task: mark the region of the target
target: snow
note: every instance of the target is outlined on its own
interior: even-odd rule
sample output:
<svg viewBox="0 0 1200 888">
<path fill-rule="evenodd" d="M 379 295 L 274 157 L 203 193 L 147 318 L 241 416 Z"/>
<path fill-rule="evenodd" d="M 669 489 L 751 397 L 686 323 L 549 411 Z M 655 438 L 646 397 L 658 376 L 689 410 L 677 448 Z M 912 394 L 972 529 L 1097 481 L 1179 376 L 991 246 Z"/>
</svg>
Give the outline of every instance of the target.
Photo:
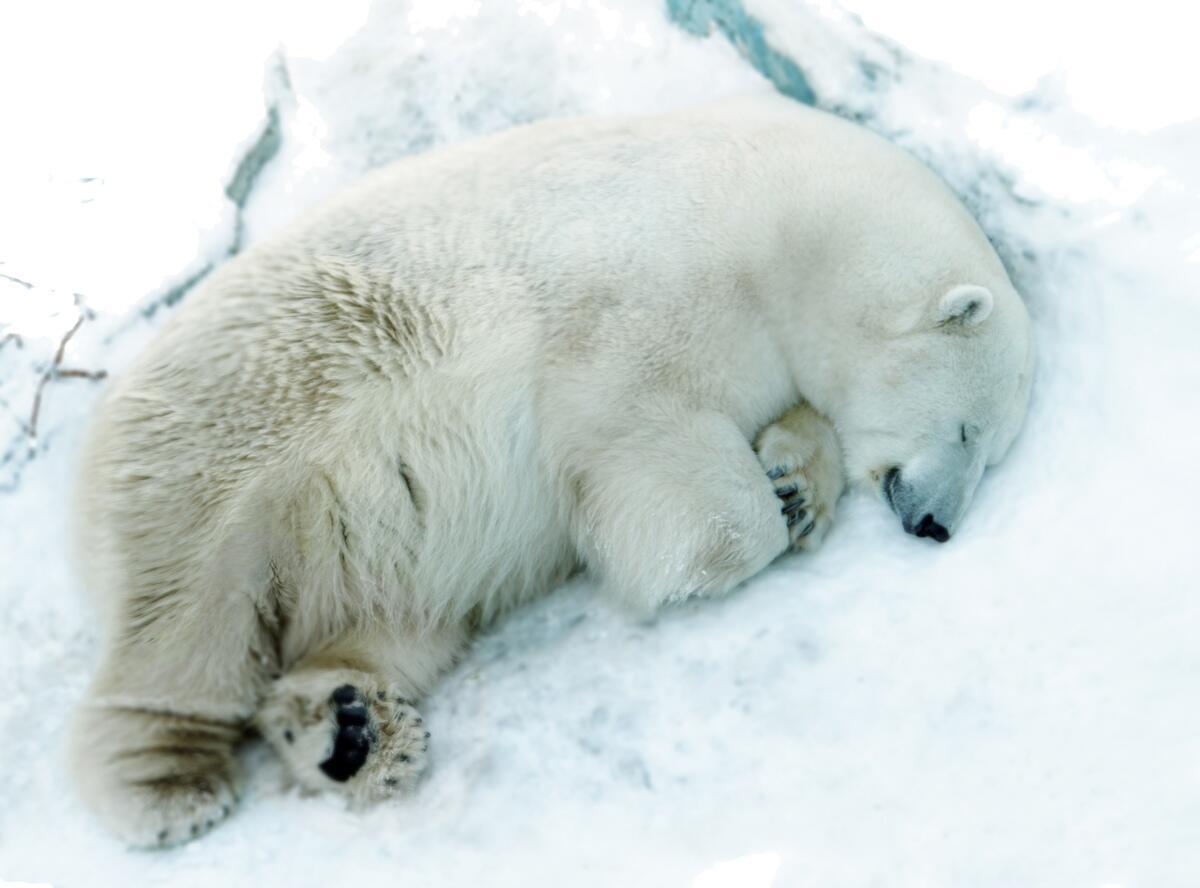
<svg viewBox="0 0 1200 888">
<path fill-rule="evenodd" d="M 87 564 L 72 578 L 66 541 L 74 454 L 99 383 L 67 377 L 45 383 L 36 440 L 27 431 L 36 387 L 82 309 L 89 315 L 64 350 L 62 368 L 119 372 L 166 316 L 183 283 L 366 169 L 398 157 L 540 117 L 663 109 L 769 86 L 721 30 L 698 37 L 653 0 L 380 0 L 338 3 L 88 4 L 59 0 L 4 9 L 4 137 L 0 142 L 0 672 L 0 879 L 72 885 L 303 885 L 331 883 L 766 886 L 1192 886 L 1200 876 L 1200 609 L 1194 548 L 1200 377 L 1200 102 L 1191 23 L 1180 5 L 885 3 L 878 0 L 693 0 L 759 24 L 771 51 L 798 64 L 819 102 L 887 134 L 937 169 L 967 201 L 999 248 L 1034 315 L 1040 355 L 1030 422 L 1007 461 L 987 476 L 961 534 L 942 548 L 906 536 L 878 501 L 854 494 L 819 554 L 784 560 L 726 600 L 689 604 L 642 624 L 611 610 L 580 580 L 493 626 L 423 707 L 434 736 L 432 772 L 412 798 L 359 815 L 284 787 L 281 768 L 260 745 L 245 751 L 251 782 L 240 812 L 208 838 L 165 853 L 128 852 L 80 810 L 62 770 L 63 726 L 95 663 L 96 623 L 86 603 Z M 265 159 L 241 208 L 225 194 L 242 157 Z M 272 107 L 280 123 L 277 153 L 263 137 Z"/>
</svg>

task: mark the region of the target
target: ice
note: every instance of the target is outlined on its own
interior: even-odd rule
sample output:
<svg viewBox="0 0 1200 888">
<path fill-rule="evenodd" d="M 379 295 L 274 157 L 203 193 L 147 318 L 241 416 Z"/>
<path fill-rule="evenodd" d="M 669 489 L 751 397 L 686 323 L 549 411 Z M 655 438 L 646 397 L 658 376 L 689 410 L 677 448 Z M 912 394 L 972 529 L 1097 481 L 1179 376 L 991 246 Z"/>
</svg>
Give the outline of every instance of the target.
<svg viewBox="0 0 1200 888">
<path fill-rule="evenodd" d="M 892 4 L 871 0 L 576 0 L 275 3 L 41 3 L 6 8 L 0 182 L 0 599 L 0 879 L 73 885 L 374 884 L 801 886 L 1194 886 L 1200 873 L 1200 576 L 1194 552 L 1200 432 L 1200 110 L 1192 23 L 1179 4 Z M 36 439 L 27 434 L 34 394 L 65 333 L 87 312 L 61 366 L 118 373 L 205 269 L 261 238 L 365 168 L 545 116 L 659 110 L 768 87 L 794 63 L 822 106 L 857 119 L 915 152 L 958 190 L 995 242 L 1034 314 L 1040 359 L 1029 424 L 1006 462 L 987 476 L 969 518 L 949 546 L 907 538 L 878 501 L 853 494 L 820 553 L 784 560 L 726 600 L 689 604 L 642 624 L 610 609 L 580 580 L 492 626 L 423 708 L 433 735 L 431 774 L 412 798 L 362 814 L 284 789 L 279 765 L 259 746 L 246 751 L 252 779 L 240 812 L 208 838 L 166 853 L 127 852 L 81 811 L 62 769 L 63 728 L 95 662 L 97 625 L 86 600 L 87 570 L 68 570 L 71 477 L 79 438 L 101 384 L 71 377 L 45 383 Z M 244 158 L 262 147 L 274 108 L 280 143 L 250 176 L 240 208 L 226 192 Z"/>
</svg>

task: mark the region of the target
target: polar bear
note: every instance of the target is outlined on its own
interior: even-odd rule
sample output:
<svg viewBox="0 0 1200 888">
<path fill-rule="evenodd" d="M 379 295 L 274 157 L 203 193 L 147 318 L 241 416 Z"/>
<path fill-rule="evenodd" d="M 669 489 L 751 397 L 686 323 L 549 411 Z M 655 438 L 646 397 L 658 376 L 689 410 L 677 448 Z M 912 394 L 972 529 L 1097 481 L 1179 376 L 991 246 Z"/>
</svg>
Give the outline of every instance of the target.
<svg viewBox="0 0 1200 888">
<path fill-rule="evenodd" d="M 461 652 L 473 626 L 587 568 L 607 594 L 642 612 L 693 596 L 725 594 L 787 551 L 812 548 L 828 530 L 845 478 L 878 492 L 910 533 L 944 542 L 957 528 L 985 466 L 1001 458 L 1019 430 L 1030 391 L 1032 348 L 1028 314 L 985 236 L 944 184 L 907 154 L 856 125 L 780 98 L 755 97 L 657 116 L 542 122 L 387 167 L 219 269 L 182 307 L 104 400 L 86 448 L 78 511 L 86 579 L 101 595 L 107 620 L 104 659 L 73 723 L 73 774 L 86 803 L 125 840 L 144 847 L 174 844 L 205 832 L 231 813 L 240 789 L 233 747 L 248 728 L 258 729 L 302 786 L 370 802 L 408 789 L 422 770 L 430 736 L 414 704 Z"/>
</svg>

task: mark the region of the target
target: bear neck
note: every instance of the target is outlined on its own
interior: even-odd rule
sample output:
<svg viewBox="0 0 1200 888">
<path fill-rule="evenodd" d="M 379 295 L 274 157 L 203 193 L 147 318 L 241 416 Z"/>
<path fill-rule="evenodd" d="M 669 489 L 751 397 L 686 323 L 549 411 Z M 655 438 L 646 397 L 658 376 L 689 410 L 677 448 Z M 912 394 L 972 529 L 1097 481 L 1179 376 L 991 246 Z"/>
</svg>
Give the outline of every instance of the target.
<svg viewBox="0 0 1200 888">
<path fill-rule="evenodd" d="M 866 349 L 879 347 L 877 338 L 866 319 L 871 318 L 881 300 L 873 298 L 869 288 L 854 286 L 854 282 L 834 279 L 822 271 L 820 263 L 793 255 L 762 266 L 773 270 L 760 285 L 760 297 L 766 319 L 785 360 L 792 383 L 800 395 L 820 412 L 836 423 L 840 405 L 845 402 L 857 362 Z"/>
</svg>

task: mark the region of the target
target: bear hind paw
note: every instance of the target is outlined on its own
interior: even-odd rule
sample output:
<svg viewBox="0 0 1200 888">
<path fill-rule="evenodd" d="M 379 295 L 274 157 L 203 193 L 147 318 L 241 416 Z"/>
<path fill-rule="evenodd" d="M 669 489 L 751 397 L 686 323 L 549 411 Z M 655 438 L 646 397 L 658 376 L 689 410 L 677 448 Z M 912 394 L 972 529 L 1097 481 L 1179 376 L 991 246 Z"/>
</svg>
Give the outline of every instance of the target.
<svg viewBox="0 0 1200 888">
<path fill-rule="evenodd" d="M 430 735 L 418 710 L 396 689 L 369 674 L 342 670 L 323 670 L 285 676 L 277 682 L 258 717 L 260 731 L 286 762 L 298 784 L 312 791 L 336 791 L 359 803 L 378 801 L 409 790 L 425 768 Z"/>
</svg>

